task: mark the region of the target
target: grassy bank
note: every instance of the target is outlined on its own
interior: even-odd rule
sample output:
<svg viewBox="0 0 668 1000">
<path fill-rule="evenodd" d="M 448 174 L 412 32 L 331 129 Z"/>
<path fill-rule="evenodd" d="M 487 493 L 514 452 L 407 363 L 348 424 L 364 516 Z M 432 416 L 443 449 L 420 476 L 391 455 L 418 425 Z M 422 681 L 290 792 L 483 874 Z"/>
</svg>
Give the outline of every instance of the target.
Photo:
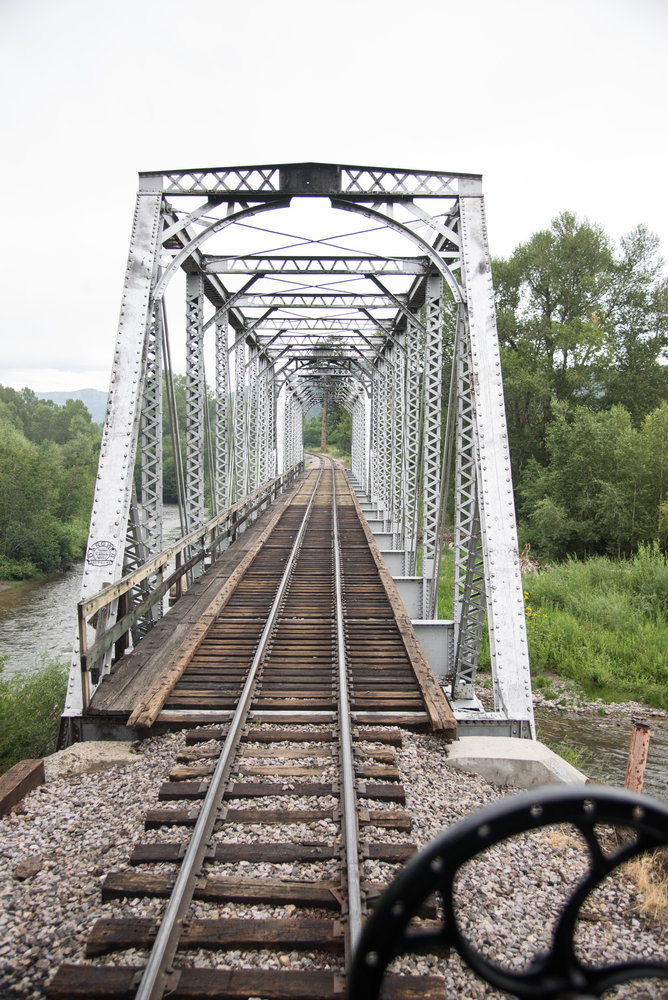
<svg viewBox="0 0 668 1000">
<path fill-rule="evenodd" d="M 546 567 L 539 575 L 527 574 L 524 578 L 525 607 L 531 666 L 535 684 L 549 692 L 551 674 L 575 680 L 590 698 L 600 698 L 607 702 L 640 701 L 650 706 L 668 709 L 668 661 L 666 655 L 668 631 L 668 561 L 658 547 L 642 547 L 633 559 L 620 561 L 597 556 L 584 561 L 569 560 L 562 564 Z M 451 618 L 452 596 L 452 555 L 450 551 L 444 559 L 439 595 L 439 615 Z M 489 668 L 489 656 L 485 640 L 481 658 L 481 669 Z"/>
<path fill-rule="evenodd" d="M 59 724 L 65 698 L 67 678 L 67 666 L 58 662 L 47 663 L 35 671 L 10 675 L 4 675 L 0 658 L 0 775 L 20 760 L 31 758 L 40 758 L 55 751 Z"/>
</svg>

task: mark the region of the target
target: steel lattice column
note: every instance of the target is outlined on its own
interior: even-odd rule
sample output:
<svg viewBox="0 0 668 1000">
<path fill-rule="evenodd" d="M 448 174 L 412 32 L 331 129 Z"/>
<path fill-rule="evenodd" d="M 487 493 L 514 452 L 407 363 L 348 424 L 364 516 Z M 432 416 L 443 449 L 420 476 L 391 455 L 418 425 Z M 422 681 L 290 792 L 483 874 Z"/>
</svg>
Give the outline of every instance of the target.
<svg viewBox="0 0 668 1000">
<path fill-rule="evenodd" d="M 268 366 L 265 371 L 266 395 L 266 456 L 263 482 L 271 481 L 276 475 L 276 383 L 274 365 Z"/>
<path fill-rule="evenodd" d="M 534 728 L 524 606 L 517 540 L 514 503 L 491 270 L 483 203 L 479 181 L 463 182 L 461 186 L 470 188 L 460 202 L 463 276 L 466 295 L 466 318 L 469 336 L 475 444 L 479 475 L 479 508 L 487 598 L 487 607 L 495 705 L 507 718 L 518 720 L 516 735 L 534 736 Z"/>
<path fill-rule="evenodd" d="M 294 443 L 293 450 L 294 455 L 293 464 L 303 462 L 304 458 L 303 437 L 303 407 L 301 401 L 295 397 L 295 414 L 293 424 Z"/>
<path fill-rule="evenodd" d="M 389 406 L 390 396 L 388 384 L 388 371 L 389 367 L 385 358 L 378 362 L 378 379 L 377 428 L 378 441 L 377 456 L 377 491 L 384 520 L 390 516 L 390 417 Z"/>
<path fill-rule="evenodd" d="M 235 376 L 234 433 L 235 483 L 235 500 L 238 501 L 246 495 L 247 487 L 246 445 L 245 434 L 245 411 L 246 407 L 245 386 L 246 348 L 245 339 L 241 338 L 237 341 L 235 352 Z"/>
<path fill-rule="evenodd" d="M 162 328 L 160 308 L 157 304 L 152 308 L 147 340 L 145 379 L 140 425 L 141 469 L 141 504 L 137 504 L 134 489 L 128 528 L 124 561 L 124 574 L 135 570 L 148 558 L 162 550 L 162 528 L 163 510 L 162 487 Z M 161 606 L 157 603 L 147 615 L 142 616 L 133 630 L 133 637 L 135 641 L 147 632 L 161 615 Z M 158 583 L 155 574 L 128 594 L 129 609 L 136 607 Z"/>
<path fill-rule="evenodd" d="M 204 523 L 204 370 L 203 347 L 203 278 L 197 274 L 188 274 L 186 282 L 186 486 L 187 521 L 189 531 Z"/>
<path fill-rule="evenodd" d="M 403 461 L 405 444 L 405 352 L 401 343 L 394 343 L 392 351 L 392 396 L 391 419 L 392 514 L 393 547 L 397 549 L 402 547 L 405 518 Z"/>
<path fill-rule="evenodd" d="M 102 437 L 80 598 L 87 598 L 122 576 L 127 526 L 130 512 L 144 378 L 146 348 L 151 312 L 150 295 L 157 271 L 160 224 L 161 194 L 139 192 L 136 200 L 106 414 Z M 78 650 L 75 649 L 66 697 L 64 716 L 75 716 L 81 713 L 84 698 L 78 660 Z M 99 615 L 97 632 L 116 617 L 113 609 L 109 616 Z"/>
<path fill-rule="evenodd" d="M 248 476 L 247 490 L 250 494 L 258 487 L 258 412 L 259 408 L 258 401 L 258 357 L 256 348 L 251 345 L 249 360 L 247 365 L 248 375 L 248 400 L 246 410 L 245 437 L 246 461 Z"/>
<path fill-rule="evenodd" d="M 406 407 L 404 465 L 403 479 L 404 483 L 405 525 L 406 571 L 408 575 L 415 575 L 416 569 L 419 501 L 419 456 L 421 417 L 421 375 L 422 349 L 419 326 L 415 317 L 408 320 L 406 336 Z"/>
<path fill-rule="evenodd" d="M 286 388 L 285 393 L 284 418 L 283 443 L 284 453 L 284 471 L 290 469 L 294 463 L 294 430 L 293 425 L 295 417 L 295 409 L 294 396 L 291 389 Z"/>
<path fill-rule="evenodd" d="M 438 550 L 438 537 L 440 517 L 441 470 L 442 324 L 442 280 L 440 276 L 429 276 L 426 283 L 425 320 L 424 404 L 423 441 L 423 478 L 422 549 L 423 614 L 434 618 L 433 602 L 437 595 L 432 594 L 432 582 Z"/>
<path fill-rule="evenodd" d="M 379 388 L 380 375 L 376 365 L 372 371 L 371 394 L 371 421 L 370 438 L 371 442 L 370 455 L 370 496 L 374 502 L 379 503 L 379 477 L 378 473 L 379 457 L 379 414 L 380 402 L 379 397 L 380 393 Z"/>
<path fill-rule="evenodd" d="M 354 402 L 352 414 L 351 468 L 358 483 L 365 492 L 367 488 L 366 461 L 366 427 L 364 397 L 361 393 Z"/>
<path fill-rule="evenodd" d="M 229 445 L 229 370 L 228 347 L 228 324 L 226 315 L 216 322 L 216 411 L 215 434 L 215 489 L 218 511 L 224 511 L 230 503 Z"/>
<path fill-rule="evenodd" d="M 162 499 L 162 328 L 159 306 L 153 306 L 147 344 L 145 379 L 141 418 L 141 496 L 143 541 L 150 556 L 162 550 L 162 518 L 163 514 Z"/>
<path fill-rule="evenodd" d="M 452 692 L 456 698 L 473 698 L 484 622 L 485 608 L 484 568 L 480 530 L 478 499 L 478 482 L 473 399 L 471 379 L 470 345 L 464 307 L 459 307 L 458 314 L 457 352 L 454 361 L 456 368 L 456 431 L 454 543 L 455 556 L 453 610 L 455 625 L 455 662 Z"/>
</svg>

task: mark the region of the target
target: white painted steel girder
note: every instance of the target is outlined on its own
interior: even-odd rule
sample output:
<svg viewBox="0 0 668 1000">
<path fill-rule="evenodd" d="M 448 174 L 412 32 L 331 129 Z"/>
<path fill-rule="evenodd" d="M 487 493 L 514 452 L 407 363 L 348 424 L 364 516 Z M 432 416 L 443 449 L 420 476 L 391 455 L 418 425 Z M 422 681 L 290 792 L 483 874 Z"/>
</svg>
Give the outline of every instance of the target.
<svg viewBox="0 0 668 1000">
<path fill-rule="evenodd" d="M 104 424 L 81 591 L 82 598 L 92 595 L 122 575 L 126 535 L 130 509 L 145 372 L 146 343 L 151 315 L 150 292 L 157 272 L 160 223 L 161 195 L 139 193 L 136 200 L 110 384 L 106 416 Z M 83 691 L 77 650 L 69 677 L 64 714 L 74 716 L 81 713 L 83 702 L 89 691 Z M 111 608 L 106 620 L 112 619 L 117 609 Z M 107 622 L 100 621 L 100 629 Z"/>
<path fill-rule="evenodd" d="M 433 583 L 437 578 L 436 558 L 440 549 L 438 538 L 440 527 L 441 465 L 442 340 L 443 311 L 442 304 L 442 282 L 439 276 L 430 276 L 426 283 L 424 366 L 423 387 L 424 401 L 422 477 L 422 556 L 423 608 L 429 617 L 435 617 L 436 588 Z"/>
<path fill-rule="evenodd" d="M 216 394 L 215 474 L 215 488 L 218 510 L 223 511 L 230 503 L 230 494 L 231 480 L 229 441 L 230 435 L 230 410 L 231 412 L 228 342 L 228 323 L 227 314 L 225 313 L 216 321 L 215 336 L 216 376 L 215 380 Z"/>
<path fill-rule="evenodd" d="M 466 293 L 466 315 L 470 345 L 471 389 L 473 400 L 473 420 L 479 489 L 478 495 L 495 706 L 534 735 L 534 727 L 525 615 L 517 538 L 513 491 L 491 268 L 482 195 L 472 192 L 459 200 L 463 258 L 463 276 Z"/>
<path fill-rule="evenodd" d="M 423 615 L 435 617 L 446 462 L 442 462 L 443 293 L 446 286 L 459 307 L 449 427 L 454 426 L 454 510 L 456 654 L 448 678 L 457 698 L 474 707 L 476 672 L 485 612 L 488 617 L 496 713 L 525 736 L 533 735 L 526 637 L 490 263 L 485 230 L 480 178 L 476 175 L 329 164 L 306 163 L 143 173 L 140 177 L 92 518 L 82 594 L 89 597 L 162 548 L 162 376 L 165 369 L 170 410 L 174 410 L 164 296 L 179 268 L 186 272 L 186 425 L 183 476 L 175 450 L 184 531 L 201 526 L 207 517 L 206 470 L 208 463 L 212 510 L 218 513 L 302 460 L 304 412 L 327 396 L 352 414 L 351 473 L 375 502 L 396 549 L 405 548 L 405 573 L 414 576 L 420 546 Z M 302 253 L 289 254 L 281 237 L 276 251 L 237 252 L 231 238 L 243 222 L 246 235 L 256 214 L 289 206 L 291 198 L 328 197 L 334 210 L 362 214 L 413 252 L 335 247 L 326 240 L 295 241 Z M 66 713 L 79 714 L 83 697 L 79 672 L 72 670 Z M 215 416 L 211 418 L 205 371 L 208 341 L 215 363 Z M 98 614 L 98 633 L 112 622 L 118 609 L 112 604 Z M 157 572 L 132 597 L 138 601 L 160 583 Z M 137 636 L 161 613 L 156 607 L 132 630 Z M 133 471 L 139 456 L 140 496 L 133 501 Z"/>
</svg>

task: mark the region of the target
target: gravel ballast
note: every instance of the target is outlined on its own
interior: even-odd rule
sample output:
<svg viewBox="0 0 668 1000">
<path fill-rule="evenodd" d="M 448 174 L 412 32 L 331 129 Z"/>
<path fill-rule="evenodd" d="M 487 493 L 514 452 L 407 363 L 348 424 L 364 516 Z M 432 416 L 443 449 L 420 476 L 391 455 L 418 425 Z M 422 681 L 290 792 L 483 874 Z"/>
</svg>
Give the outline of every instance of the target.
<svg viewBox="0 0 668 1000">
<path fill-rule="evenodd" d="M 128 855 L 136 842 L 180 839 L 177 830 L 143 831 L 144 810 L 157 803 L 158 789 L 185 743 L 182 732 L 147 740 L 137 746 L 131 764 L 99 772 L 59 777 L 30 793 L 14 812 L 0 821 L 0 997 L 43 998 L 45 985 L 61 962 L 83 962 L 85 939 L 98 916 L 160 916 L 164 900 L 132 900 L 102 904 L 99 885 L 109 871 L 129 868 Z M 559 902 L 584 870 L 585 848 L 576 829 L 560 827 L 532 833 L 493 848 L 463 871 L 458 888 L 459 919 L 481 952 L 512 970 L 526 967 L 532 954 L 546 946 Z M 479 776 L 465 774 L 448 766 L 447 745 L 434 736 L 405 733 L 397 757 L 414 829 L 409 833 L 365 826 L 362 839 L 413 841 L 421 847 L 454 822 L 514 789 L 498 790 Z M 632 957 L 668 960 L 666 931 L 651 925 L 638 910 L 641 898 L 633 882 L 622 872 L 604 885 L 586 904 L 576 942 L 582 959 L 597 965 Z M 506 997 L 480 981 L 453 957 L 403 957 L 394 964 L 397 970 L 445 975 L 447 998 Z M 199 954 L 188 959 L 222 968 L 253 965 L 263 968 L 338 966 L 337 956 L 284 954 L 264 952 Z M 293 907 L 194 904 L 194 916 L 243 916 L 253 918 L 297 915 Z M 333 868 L 329 862 L 316 865 L 248 865 L 242 874 L 297 875 L 308 872 L 330 879 Z M 655 998 L 668 996 L 668 982 L 654 981 L 608 992 L 609 997 Z M 331 823 L 290 828 L 295 839 L 333 841 L 337 834 Z M 387 881 L 400 866 L 366 861 L 364 875 L 372 881 Z M 217 839 L 242 840 L 249 833 L 240 826 L 228 826 L 216 834 Z M 146 958 L 140 952 L 124 954 L 124 965 Z M 263 833 L 280 840 L 279 828 L 264 828 Z"/>
</svg>

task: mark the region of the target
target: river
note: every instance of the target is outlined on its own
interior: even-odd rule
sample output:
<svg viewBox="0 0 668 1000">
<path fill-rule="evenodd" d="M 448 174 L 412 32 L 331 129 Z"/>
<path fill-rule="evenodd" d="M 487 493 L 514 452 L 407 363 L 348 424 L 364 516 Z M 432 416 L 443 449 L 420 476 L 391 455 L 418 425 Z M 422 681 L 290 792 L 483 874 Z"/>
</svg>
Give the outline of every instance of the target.
<svg viewBox="0 0 668 1000">
<path fill-rule="evenodd" d="M 63 572 L 50 577 L 13 584 L 0 590 L 0 657 L 5 657 L 5 675 L 40 667 L 43 660 L 60 659 L 70 662 L 77 624 L 76 609 L 80 596 L 83 562 Z M 164 545 L 168 546 L 180 537 L 178 509 L 175 505 L 165 505 L 163 526 Z"/>
<path fill-rule="evenodd" d="M 64 573 L 49 578 L 17 584 L 0 591 L 0 655 L 6 658 L 5 672 L 9 674 L 38 667 L 43 659 L 60 658 L 69 662 L 76 625 L 76 607 L 80 594 L 82 563 Z M 594 759 L 596 772 L 591 776 L 623 788 L 631 731 L 631 720 L 624 717 L 573 716 L 555 712 L 542 712 L 538 713 L 538 723 L 542 738 L 552 743 L 565 740 L 588 749 Z M 644 790 L 648 794 L 668 802 L 668 719 L 650 720 L 652 730 Z M 165 544 L 172 543 L 179 535 L 177 508 L 168 510 L 165 519 Z"/>
<path fill-rule="evenodd" d="M 551 744 L 565 741 L 579 747 L 585 747 L 591 755 L 591 767 L 586 762 L 582 766 L 583 770 L 596 780 L 601 780 L 618 787 L 624 786 L 633 721 L 628 717 L 614 714 L 602 717 L 569 713 L 536 711 L 536 719 L 540 737 Z M 642 718 L 650 724 L 651 735 L 644 781 L 643 792 L 668 803 L 668 718 Z"/>
</svg>

